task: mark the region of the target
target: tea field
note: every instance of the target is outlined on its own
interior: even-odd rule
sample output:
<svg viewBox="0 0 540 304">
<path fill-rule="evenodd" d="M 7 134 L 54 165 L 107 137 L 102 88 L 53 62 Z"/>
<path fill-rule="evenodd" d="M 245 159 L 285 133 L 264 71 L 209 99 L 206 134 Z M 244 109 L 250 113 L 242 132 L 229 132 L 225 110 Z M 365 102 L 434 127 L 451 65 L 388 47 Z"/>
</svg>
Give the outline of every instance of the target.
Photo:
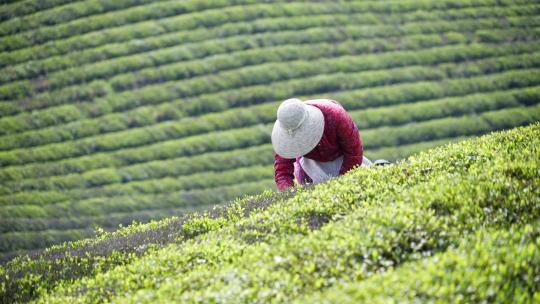
<svg viewBox="0 0 540 304">
<path fill-rule="evenodd" d="M 201 213 L 126 227 L 112 233 L 103 231 L 95 238 L 50 248 L 31 257 L 17 258 L 0 267 L 0 298 L 4 303 L 33 301 L 39 303 L 359 303 L 428 302 L 453 303 L 538 303 L 540 297 L 540 122 L 529 126 L 492 134 L 420 153 L 392 166 L 360 168 L 327 183 L 280 193 L 268 191 Z"/>
<path fill-rule="evenodd" d="M 0 261 L 5 262 L 20 253 L 37 253 L 50 245 L 92 237 L 133 223 L 189 214 L 241 196 L 275 190 L 270 134 L 278 104 L 289 97 L 335 99 L 345 106 L 359 127 L 366 157 L 397 160 L 427 149 L 495 131 L 531 124 L 540 119 L 540 2 L 532 0 L 359 0 L 355 1 L 159 0 L 19 0 L 0 3 Z M 448 243 L 437 249 L 453 247 L 446 262 L 471 251 L 476 242 L 497 235 L 517 244 L 521 241 L 501 232 L 479 233 L 464 248 L 452 246 L 454 237 L 449 230 Z M 334 283 L 314 276 L 312 290 L 360 278 L 354 270 Z M 366 294 L 327 294 L 354 299 Z M 175 280 L 168 285 L 174 298 Z M 131 298 L 150 296 L 141 291 Z M 272 295 L 272 289 L 255 291 Z M 413 264 L 401 271 L 414 271 Z M 375 281 L 364 286 L 375 289 Z M 523 233 L 537 228 L 532 224 Z M 398 274 L 387 277 L 398 280 Z"/>
</svg>

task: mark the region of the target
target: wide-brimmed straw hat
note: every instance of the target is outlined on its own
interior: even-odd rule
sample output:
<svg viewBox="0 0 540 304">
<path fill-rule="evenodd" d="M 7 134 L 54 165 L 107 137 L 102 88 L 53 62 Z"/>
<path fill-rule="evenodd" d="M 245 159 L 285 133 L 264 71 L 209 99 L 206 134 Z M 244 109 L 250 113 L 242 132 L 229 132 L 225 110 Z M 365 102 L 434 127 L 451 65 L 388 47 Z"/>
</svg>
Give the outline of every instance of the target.
<svg viewBox="0 0 540 304">
<path fill-rule="evenodd" d="M 324 130 L 324 118 L 323 114 L 317 107 L 309 105 L 295 98 L 284 101 L 279 107 L 277 111 L 277 119 L 274 125 L 271 138 L 273 147 L 275 152 L 282 157 L 290 159 L 305 155 L 315 148 L 322 137 Z"/>
</svg>

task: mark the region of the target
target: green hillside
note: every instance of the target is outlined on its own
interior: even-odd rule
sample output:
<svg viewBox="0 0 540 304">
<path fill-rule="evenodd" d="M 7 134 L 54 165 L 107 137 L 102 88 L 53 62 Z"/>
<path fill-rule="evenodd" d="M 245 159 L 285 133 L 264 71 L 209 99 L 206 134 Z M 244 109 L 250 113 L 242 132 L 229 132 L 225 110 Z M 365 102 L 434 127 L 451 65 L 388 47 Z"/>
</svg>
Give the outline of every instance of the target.
<svg viewBox="0 0 540 304">
<path fill-rule="evenodd" d="M 400 159 L 428 148 L 494 131 L 530 124 L 540 119 L 540 4 L 533 0 L 417 0 L 357 1 L 153 0 L 19 0 L 0 4 L 0 261 L 55 244 L 95 236 L 98 227 L 111 231 L 134 220 L 142 222 L 209 208 L 218 203 L 276 188 L 273 181 L 273 153 L 269 137 L 278 104 L 286 98 L 332 98 L 343 104 L 359 126 L 367 158 Z"/>
<path fill-rule="evenodd" d="M 127 227 L 113 233 L 103 233 L 97 238 L 50 248 L 34 258 L 15 259 L 0 269 L 0 295 L 3 302 L 35 300 L 39 303 L 97 303 L 112 301 L 116 303 L 257 303 L 284 302 L 327 303 L 392 302 L 537 303 L 540 299 L 540 178 L 540 122 L 530 126 L 492 134 L 425 152 L 392 166 L 361 168 L 327 183 L 280 194 L 270 192 L 240 200 L 202 215 L 168 219 L 154 223 Z"/>
</svg>

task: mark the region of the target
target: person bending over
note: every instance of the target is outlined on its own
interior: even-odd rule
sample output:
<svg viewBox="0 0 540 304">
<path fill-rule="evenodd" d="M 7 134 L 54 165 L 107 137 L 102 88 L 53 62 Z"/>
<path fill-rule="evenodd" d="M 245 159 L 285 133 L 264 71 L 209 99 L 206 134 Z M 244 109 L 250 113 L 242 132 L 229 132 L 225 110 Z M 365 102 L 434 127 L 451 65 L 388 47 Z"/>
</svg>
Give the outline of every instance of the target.
<svg viewBox="0 0 540 304">
<path fill-rule="evenodd" d="M 283 101 L 277 111 L 277 118 L 272 131 L 271 140 L 275 155 L 275 181 L 280 192 L 294 185 L 294 178 L 301 185 L 309 183 L 320 183 L 338 175 L 342 175 L 357 166 L 372 164 L 369 160 L 363 156 L 363 147 L 359 131 L 349 114 L 337 101 L 325 99 L 308 100 L 304 102 L 298 99 L 294 98 Z"/>
</svg>

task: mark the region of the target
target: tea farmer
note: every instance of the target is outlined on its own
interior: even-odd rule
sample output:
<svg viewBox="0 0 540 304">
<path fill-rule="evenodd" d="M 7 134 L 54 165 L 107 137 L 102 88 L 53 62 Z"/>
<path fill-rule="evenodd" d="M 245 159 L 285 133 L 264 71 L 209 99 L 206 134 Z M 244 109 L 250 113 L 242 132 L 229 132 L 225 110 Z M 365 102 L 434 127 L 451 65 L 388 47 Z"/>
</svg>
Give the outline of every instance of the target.
<svg viewBox="0 0 540 304">
<path fill-rule="evenodd" d="M 326 99 L 309 100 L 304 102 L 298 99 L 287 99 L 277 109 L 277 119 L 274 125 L 271 138 L 275 156 L 275 181 L 280 192 L 294 185 L 294 178 L 300 184 L 324 182 L 332 177 L 344 174 L 356 166 L 364 164 L 372 164 L 363 155 L 362 141 L 358 129 L 348 113 L 338 102 Z"/>
</svg>

